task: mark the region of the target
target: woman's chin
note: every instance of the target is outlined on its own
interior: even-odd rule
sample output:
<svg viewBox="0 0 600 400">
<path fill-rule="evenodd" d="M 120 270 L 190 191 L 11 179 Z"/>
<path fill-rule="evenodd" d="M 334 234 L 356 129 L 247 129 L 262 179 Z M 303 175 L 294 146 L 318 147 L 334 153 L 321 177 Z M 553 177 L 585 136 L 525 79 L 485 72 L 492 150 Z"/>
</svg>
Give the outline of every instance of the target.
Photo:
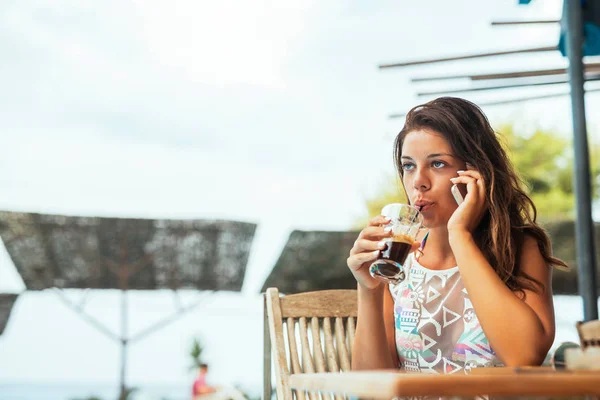
<svg viewBox="0 0 600 400">
<path fill-rule="evenodd" d="M 447 221 L 441 221 L 440 219 L 436 218 L 425 218 L 424 216 L 422 226 L 425 228 L 430 229 L 434 229 L 447 226 Z"/>
</svg>

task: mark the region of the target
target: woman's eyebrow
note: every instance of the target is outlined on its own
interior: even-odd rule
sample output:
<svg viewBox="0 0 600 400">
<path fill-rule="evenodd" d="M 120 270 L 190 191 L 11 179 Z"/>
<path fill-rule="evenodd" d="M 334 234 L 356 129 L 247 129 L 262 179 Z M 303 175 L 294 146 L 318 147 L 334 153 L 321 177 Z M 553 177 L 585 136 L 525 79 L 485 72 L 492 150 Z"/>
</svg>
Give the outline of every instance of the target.
<svg viewBox="0 0 600 400">
<path fill-rule="evenodd" d="M 443 156 L 455 157 L 454 155 L 447 153 L 433 153 L 435 154 L 430 154 L 426 157 L 429 158 L 433 158 Z"/>
<path fill-rule="evenodd" d="M 454 158 L 456 158 L 455 156 L 449 153 L 433 153 L 435 154 L 430 154 L 426 157 L 429 158 L 434 158 L 442 156 L 446 156 Z M 412 157 L 403 155 L 402 157 L 401 155 L 401 159 L 412 160 L 414 159 Z"/>
</svg>

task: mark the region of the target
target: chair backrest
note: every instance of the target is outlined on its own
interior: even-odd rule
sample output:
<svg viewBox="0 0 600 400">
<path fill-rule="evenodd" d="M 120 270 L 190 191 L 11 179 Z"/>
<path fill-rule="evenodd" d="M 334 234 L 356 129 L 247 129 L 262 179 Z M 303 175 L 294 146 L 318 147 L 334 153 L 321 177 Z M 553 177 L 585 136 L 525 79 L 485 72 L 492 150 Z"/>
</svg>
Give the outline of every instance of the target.
<svg viewBox="0 0 600 400">
<path fill-rule="evenodd" d="M 357 312 L 357 290 L 327 290 L 280 296 L 277 288 L 268 288 L 265 297 L 265 334 L 265 354 L 264 355 L 265 375 L 264 400 L 270 400 L 271 356 L 272 353 L 275 369 L 277 399 L 282 400 L 293 400 L 293 394 L 289 384 L 289 375 L 298 373 L 350 371 Z M 304 392 L 295 391 L 297 400 L 303 400 L 307 397 Z"/>
<path fill-rule="evenodd" d="M 588 347 L 600 347 L 600 320 L 593 320 L 585 322 L 579 322 L 576 324 L 582 348 L 584 349 Z"/>
</svg>

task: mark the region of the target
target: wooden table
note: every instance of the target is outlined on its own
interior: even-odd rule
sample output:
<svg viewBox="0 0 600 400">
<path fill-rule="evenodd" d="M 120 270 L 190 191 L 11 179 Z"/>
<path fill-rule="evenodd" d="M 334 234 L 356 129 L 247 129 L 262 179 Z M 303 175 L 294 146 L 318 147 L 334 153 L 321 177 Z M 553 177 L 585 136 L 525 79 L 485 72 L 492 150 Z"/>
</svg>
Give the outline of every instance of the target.
<svg viewBox="0 0 600 400">
<path fill-rule="evenodd" d="M 479 395 L 502 396 L 600 396 L 600 371 L 557 372 L 545 369 L 535 370 L 526 370 L 504 368 L 488 373 L 444 375 L 410 374 L 391 371 L 367 371 L 340 373 L 318 373 L 294 374 L 290 376 L 290 386 L 295 389 L 352 395 L 362 397 L 384 399 L 391 399 L 395 397 L 422 396 L 475 396 Z"/>
</svg>

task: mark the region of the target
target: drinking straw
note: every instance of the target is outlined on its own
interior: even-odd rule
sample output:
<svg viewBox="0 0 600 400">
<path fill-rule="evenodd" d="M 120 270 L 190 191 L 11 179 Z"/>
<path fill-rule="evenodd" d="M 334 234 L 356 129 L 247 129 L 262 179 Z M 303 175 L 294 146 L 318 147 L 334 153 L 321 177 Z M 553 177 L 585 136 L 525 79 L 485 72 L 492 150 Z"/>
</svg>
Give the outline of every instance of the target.
<svg viewBox="0 0 600 400">
<path fill-rule="evenodd" d="M 422 252 L 425 246 L 430 232 L 428 231 L 425 236 L 421 242 L 421 244 L 419 248 L 420 251 Z"/>
</svg>

